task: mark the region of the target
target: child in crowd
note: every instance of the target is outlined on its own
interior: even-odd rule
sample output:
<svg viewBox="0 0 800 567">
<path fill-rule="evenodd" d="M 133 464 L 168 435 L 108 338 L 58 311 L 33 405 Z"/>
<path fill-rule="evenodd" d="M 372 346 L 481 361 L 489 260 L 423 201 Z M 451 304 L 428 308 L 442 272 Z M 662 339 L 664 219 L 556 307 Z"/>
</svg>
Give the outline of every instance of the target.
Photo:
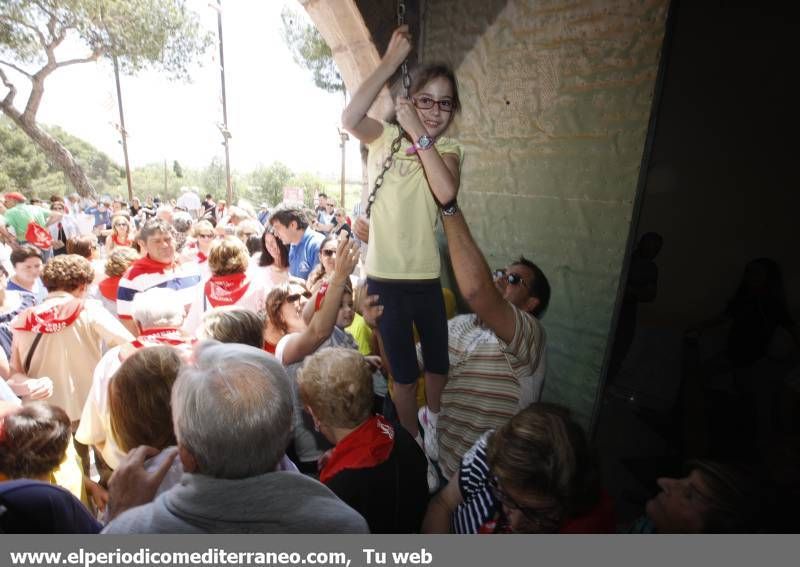
<svg viewBox="0 0 800 567">
<path fill-rule="evenodd" d="M 359 87 L 342 115 L 343 126 L 369 148 L 368 168 L 371 187 L 375 187 L 367 205 L 367 216 L 372 216 L 366 264 L 368 292 L 379 295 L 384 310 L 379 329 L 392 374 L 397 382 L 394 399 L 402 425 L 422 444 L 417 424 L 416 389 L 418 365 L 412 327 L 416 326 L 419 332 L 424 360 L 427 406 L 420 409 L 419 416 L 425 435 L 425 450 L 431 460 L 438 459 L 436 425 L 441 396 L 448 374 L 447 322 L 440 281 L 440 259 L 434 231 L 440 213 L 451 214 L 455 211 L 463 153 L 460 144 L 444 135 L 460 105 L 454 73 L 444 65 L 425 66 L 418 69 L 407 96 L 398 96 L 395 108 L 398 125 L 378 121 L 366 115 L 384 84 L 402 64 L 411 51 L 411 37 L 407 26 L 400 26 L 392 35 L 386 52 L 377 68 Z"/>
</svg>

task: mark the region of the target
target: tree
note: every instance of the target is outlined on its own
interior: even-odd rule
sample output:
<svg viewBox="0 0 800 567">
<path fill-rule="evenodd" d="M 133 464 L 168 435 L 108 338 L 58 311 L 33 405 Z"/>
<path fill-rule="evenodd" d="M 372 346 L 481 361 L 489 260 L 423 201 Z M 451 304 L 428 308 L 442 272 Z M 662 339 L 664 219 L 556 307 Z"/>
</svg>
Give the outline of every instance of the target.
<svg viewBox="0 0 800 567">
<path fill-rule="evenodd" d="M 271 204 L 275 204 L 280 203 L 283 199 L 283 189 L 293 177 L 293 172 L 284 164 L 279 162 L 275 162 L 268 167 L 258 167 L 250 174 L 249 181 L 250 185 L 258 188 L 258 198 Z"/>
<path fill-rule="evenodd" d="M 200 185 L 208 192 L 214 194 L 224 194 L 226 189 L 225 185 L 226 181 L 225 165 L 224 160 L 218 156 L 214 156 L 209 164 L 204 170 L 201 175 Z"/>
<path fill-rule="evenodd" d="M 173 160 L 173 171 L 177 178 L 182 178 L 183 176 L 183 172 L 182 168 L 177 160 Z"/>
<path fill-rule="evenodd" d="M 28 138 L 18 129 L 9 122 L 3 118 L 0 122 L 0 192 L 30 190 L 34 181 L 45 174 L 47 170 L 47 163 L 41 153 L 37 151 Z"/>
<path fill-rule="evenodd" d="M 62 195 L 72 190 L 62 170 L 50 163 L 40 148 L 7 118 L 0 116 L 0 191 L 17 190 L 25 191 L 34 196 L 45 198 L 53 194 Z M 120 194 L 120 167 L 108 156 L 87 142 L 57 127 L 42 126 L 44 130 L 60 142 L 84 170 L 92 186 L 101 194 L 111 192 Z"/>
<path fill-rule="evenodd" d="M 325 183 L 318 177 L 310 173 L 302 173 L 293 177 L 290 181 L 291 186 L 300 187 L 304 189 L 303 193 L 304 197 L 304 203 L 307 207 L 312 208 L 314 207 L 314 199 L 317 194 L 324 192 L 325 188 Z"/>
<path fill-rule="evenodd" d="M 345 93 L 345 85 L 336 65 L 330 48 L 315 26 L 306 22 L 302 16 L 288 6 L 284 6 L 281 15 L 283 24 L 281 32 L 282 36 L 296 63 L 312 72 L 315 85 L 319 88 L 332 93 L 338 92 Z"/>
<path fill-rule="evenodd" d="M 54 71 L 73 65 L 97 61 L 102 57 L 115 58 L 123 70 L 132 74 L 149 67 L 161 69 L 178 79 L 187 77 L 189 63 L 211 43 L 210 34 L 201 30 L 197 15 L 186 9 L 185 0 L 139 0 L 135 1 L 101 0 L 1 0 L 0 5 L 0 80 L 6 91 L 0 103 L 0 110 L 39 146 L 51 162 L 58 166 L 81 195 L 94 195 L 95 190 L 82 167 L 61 141 L 39 126 L 36 118 L 45 90 L 45 81 Z M 79 44 L 84 51 L 80 57 L 59 60 L 56 51 L 67 40 Z M 18 87 L 19 76 L 30 82 L 31 90 L 24 107 L 20 111 L 15 104 Z"/>
</svg>

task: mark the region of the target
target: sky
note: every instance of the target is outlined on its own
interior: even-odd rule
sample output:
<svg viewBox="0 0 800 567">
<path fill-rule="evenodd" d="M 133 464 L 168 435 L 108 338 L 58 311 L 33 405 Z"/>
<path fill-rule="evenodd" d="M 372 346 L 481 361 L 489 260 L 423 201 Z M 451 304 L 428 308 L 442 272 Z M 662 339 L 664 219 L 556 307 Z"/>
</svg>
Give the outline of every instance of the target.
<svg viewBox="0 0 800 567">
<path fill-rule="evenodd" d="M 327 93 L 315 87 L 310 72 L 295 63 L 281 36 L 281 8 L 287 4 L 306 17 L 302 7 L 294 0 L 223 0 L 222 14 L 227 107 L 232 169 L 243 173 L 280 160 L 296 173 L 307 172 L 329 179 L 339 179 L 341 166 L 341 153 L 338 129 L 343 103 L 343 95 Z M 184 167 L 203 168 L 216 156 L 225 159 L 222 138 L 217 126 L 222 122 L 221 83 L 218 62 L 217 12 L 209 6 L 209 0 L 189 0 L 189 4 L 200 16 L 204 26 L 213 33 L 214 42 L 192 73 L 192 83 L 175 82 L 158 72 L 145 72 L 135 77 L 121 75 L 121 85 L 131 167 L 176 160 Z M 119 120 L 113 71 L 110 60 L 76 65 L 57 70 L 47 80 L 38 119 L 41 123 L 57 125 L 95 145 L 120 164 L 124 163 L 118 126 Z M 347 179 L 360 179 L 361 167 L 357 141 L 349 140 L 347 147 Z M 75 56 L 77 45 L 65 44 L 59 58 Z M 21 88 L 16 100 L 18 108 L 22 106 L 27 93 Z"/>
</svg>

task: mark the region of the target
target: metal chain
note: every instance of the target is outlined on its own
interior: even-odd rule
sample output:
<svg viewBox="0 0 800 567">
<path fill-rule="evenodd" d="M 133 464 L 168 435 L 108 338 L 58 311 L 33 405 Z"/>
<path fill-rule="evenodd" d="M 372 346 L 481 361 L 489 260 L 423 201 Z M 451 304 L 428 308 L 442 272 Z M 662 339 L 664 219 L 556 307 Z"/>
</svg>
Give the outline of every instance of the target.
<svg viewBox="0 0 800 567">
<path fill-rule="evenodd" d="M 372 206 L 376 199 L 376 194 L 378 190 L 382 185 L 384 180 L 384 176 L 392 166 L 394 162 L 394 156 L 399 151 L 404 134 L 403 128 L 398 125 L 398 135 L 392 142 L 389 156 L 384 160 L 381 173 L 377 177 L 373 188 L 367 200 L 366 214 L 367 218 L 370 218 Z M 409 95 L 411 81 L 407 66 L 407 58 L 401 65 L 402 84 L 405 92 L 407 98 Z M 398 0 L 397 9 L 397 26 L 402 26 L 405 22 L 406 7 L 405 0 Z"/>
</svg>

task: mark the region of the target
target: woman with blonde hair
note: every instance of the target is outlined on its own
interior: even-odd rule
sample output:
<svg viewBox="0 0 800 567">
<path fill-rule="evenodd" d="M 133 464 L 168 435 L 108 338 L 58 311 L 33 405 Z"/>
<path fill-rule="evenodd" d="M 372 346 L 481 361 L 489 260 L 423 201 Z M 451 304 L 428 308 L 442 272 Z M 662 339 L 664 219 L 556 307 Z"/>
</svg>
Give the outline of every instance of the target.
<svg viewBox="0 0 800 567">
<path fill-rule="evenodd" d="M 211 309 L 223 306 L 238 306 L 258 312 L 263 309 L 267 293 L 264 284 L 248 276 L 249 255 L 247 249 L 239 238 L 228 236 L 213 244 L 210 251 L 208 263 L 212 275 L 203 286 L 198 286 L 198 292 L 185 321 L 183 330 L 193 335 L 200 325 L 202 314 Z"/>
<path fill-rule="evenodd" d="M 122 214 L 118 214 L 112 217 L 111 226 L 112 224 L 111 232 L 107 237 L 105 243 L 105 250 L 106 254 L 110 254 L 115 249 L 119 247 L 133 247 L 134 243 L 134 234 L 135 230 L 133 221 L 126 215 Z"/>
<path fill-rule="evenodd" d="M 419 531 L 428 500 L 427 463 L 422 450 L 403 427 L 396 427 L 382 416 L 373 414 L 373 369 L 357 350 L 342 348 L 324 348 L 307 358 L 297 376 L 300 396 L 316 427 L 334 446 L 326 458 L 320 472 L 320 480 L 367 520 L 371 533 L 414 533 Z"/>
</svg>

